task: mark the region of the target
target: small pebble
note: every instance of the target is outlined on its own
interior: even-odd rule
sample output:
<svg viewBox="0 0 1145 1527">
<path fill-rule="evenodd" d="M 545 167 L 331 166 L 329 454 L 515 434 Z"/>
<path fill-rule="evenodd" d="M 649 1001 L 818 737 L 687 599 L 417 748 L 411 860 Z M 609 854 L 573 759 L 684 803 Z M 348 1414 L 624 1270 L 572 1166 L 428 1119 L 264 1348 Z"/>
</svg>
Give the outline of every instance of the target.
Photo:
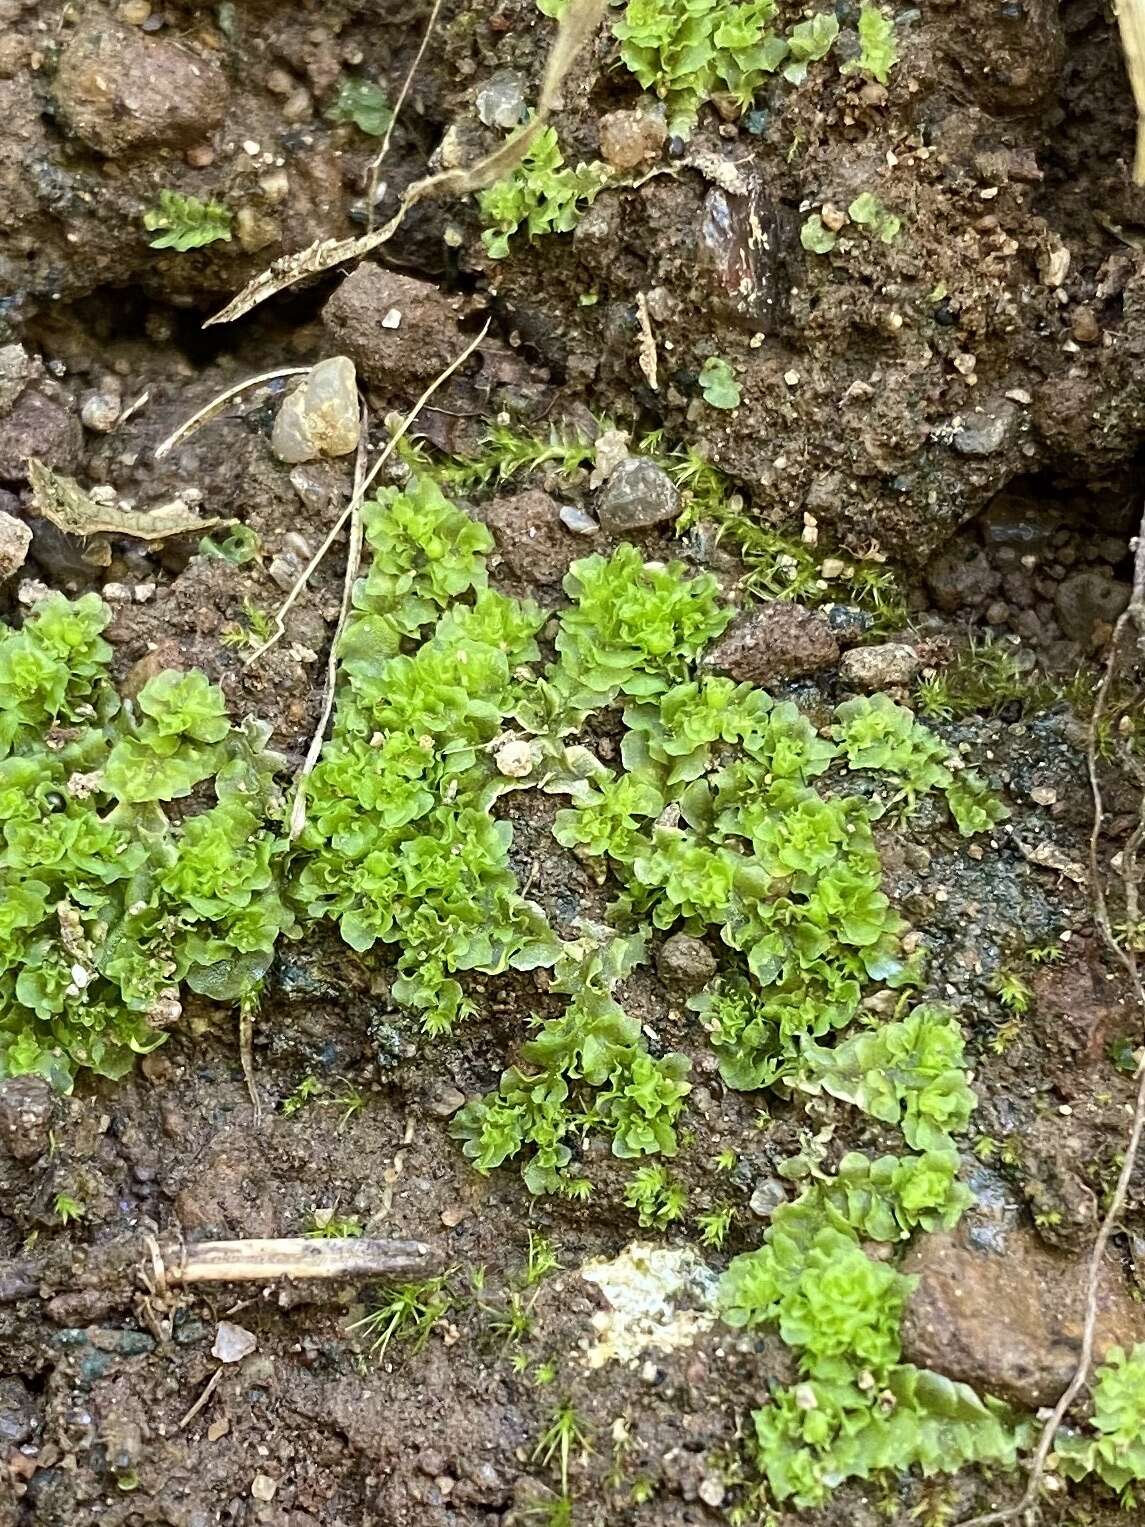
<svg viewBox="0 0 1145 1527">
<path fill-rule="evenodd" d="M 559 515 L 561 521 L 567 529 L 576 534 L 588 536 L 593 536 L 599 533 L 600 527 L 597 521 L 575 505 L 561 505 Z"/>
<path fill-rule="evenodd" d="M 5 580 L 16 572 L 24 565 L 32 537 L 30 527 L 22 520 L 5 512 L 0 512 L 0 581 Z"/>
<path fill-rule="evenodd" d="M 353 362 L 345 356 L 336 356 L 318 363 L 281 405 L 272 430 L 271 447 L 278 459 L 289 464 L 303 463 L 321 457 L 337 457 L 349 454 L 357 448 L 360 432 L 360 417 L 356 373 Z"/>
<path fill-rule="evenodd" d="M 502 775 L 512 778 L 524 778 L 530 773 L 533 767 L 532 751 L 529 742 L 521 738 L 514 738 L 503 743 L 494 756 L 497 769 Z"/>
<path fill-rule="evenodd" d="M 1101 336 L 1101 327 L 1094 313 L 1090 308 L 1082 306 L 1074 312 L 1071 324 L 1071 333 L 1074 340 L 1081 344 L 1091 345 L 1097 343 Z"/>
<path fill-rule="evenodd" d="M 256 1336 L 247 1329 L 228 1321 L 224 1320 L 219 1322 L 211 1354 L 224 1364 L 231 1364 L 240 1362 L 254 1352 L 258 1345 Z"/>
<path fill-rule="evenodd" d="M 701 1481 L 698 1487 L 698 1495 L 705 1505 L 714 1508 L 720 1507 L 724 1500 L 726 1492 L 724 1484 L 717 1476 L 706 1476 Z"/>
<path fill-rule="evenodd" d="M 121 411 L 121 399 L 114 394 L 96 391 L 85 394 L 80 406 L 80 418 L 85 427 L 97 433 L 106 433 L 112 430 L 118 422 Z"/>
<path fill-rule="evenodd" d="M 465 1103 L 465 1095 L 455 1086 L 448 1084 L 437 1089 L 429 1103 L 429 1110 L 438 1117 L 445 1118 L 449 1117 L 456 1113 Z"/>
<path fill-rule="evenodd" d="M 267 1474 L 257 1473 L 252 1480 L 250 1488 L 250 1493 L 255 1500 L 265 1503 L 272 1501 L 278 1488 L 278 1482 Z"/>
<path fill-rule="evenodd" d="M 749 1200 L 749 1207 L 758 1218 L 769 1218 L 778 1206 L 787 1201 L 787 1190 L 783 1182 L 775 1177 L 769 1177 L 760 1182 L 755 1188 Z"/>
</svg>

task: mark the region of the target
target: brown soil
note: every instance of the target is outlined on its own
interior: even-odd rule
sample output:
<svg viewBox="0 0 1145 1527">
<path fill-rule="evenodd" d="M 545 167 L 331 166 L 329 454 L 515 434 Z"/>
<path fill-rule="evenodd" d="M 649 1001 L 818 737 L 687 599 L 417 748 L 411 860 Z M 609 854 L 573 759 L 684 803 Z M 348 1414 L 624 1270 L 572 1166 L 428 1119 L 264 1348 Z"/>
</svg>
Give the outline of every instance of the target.
<svg viewBox="0 0 1145 1527">
<path fill-rule="evenodd" d="M 826 539 L 857 552 L 873 541 L 902 564 L 919 655 L 938 665 L 973 626 L 1019 637 L 1043 670 L 1064 672 L 1098 655 L 1123 588 L 1145 414 L 1145 193 L 1130 184 L 1135 119 L 1114 28 L 1097 0 L 933 0 L 899 19 L 900 62 L 887 91 L 830 70 L 772 94 L 738 127 L 705 113 L 681 167 L 670 143 L 655 179 L 603 193 L 574 233 L 488 260 L 473 203 L 427 205 L 386 249 L 386 265 L 446 293 L 404 352 L 366 378 L 376 444 L 385 410 L 410 406 L 435 343 L 453 353 L 485 315 L 491 337 L 418 424 L 433 443 L 463 450 L 500 413 L 528 427 L 607 416 L 701 447 L 747 491 L 754 515 L 797 536 L 812 513 Z M 256 1025 L 254 1056 L 264 1120 L 254 1123 L 230 1012 L 192 1003 L 170 1041 L 117 1086 L 84 1081 L 37 1122 L 31 1148 L 0 1157 L 0 1259 L 77 1260 L 128 1233 L 190 1240 L 299 1234 L 317 1211 L 357 1216 L 370 1232 L 432 1241 L 449 1276 L 450 1310 L 420 1353 L 395 1344 L 379 1364 L 347 1330 L 372 1291 L 258 1286 L 160 1299 L 96 1289 L 0 1305 L 0 1522 L 299 1526 L 524 1527 L 557 1480 L 532 1455 L 558 1399 L 574 1400 L 594 1449 L 572 1468 L 578 1523 L 672 1526 L 723 1522 L 745 1492 L 732 1460 L 769 1379 L 789 1377 L 781 1345 L 712 1328 L 682 1350 L 590 1371 L 583 1356 L 602 1297 L 579 1269 L 640 1239 L 695 1245 L 713 1268 L 760 1240 L 749 1197 L 822 1121 L 817 1109 L 779 1101 L 760 1130 L 757 1098 L 724 1089 L 702 1035 L 650 968 L 633 977 L 624 1000 L 663 1041 L 693 1056 L 688 1140 L 676 1167 L 696 1213 L 731 1198 L 738 1213 L 724 1252 L 703 1252 L 693 1231 L 639 1233 L 616 1161 L 590 1152 L 591 1203 L 532 1200 L 511 1166 L 481 1179 L 447 1135 L 450 1111 L 493 1083 L 546 995 L 543 977 L 478 980 L 481 1019 L 434 1043 L 388 1001 L 388 974 L 316 938 L 281 955 Z M 195 541 L 79 543 L 35 517 L 19 467 L 0 486 L 0 506 L 28 519 L 35 536 L 28 565 L 0 594 L 15 620 L 21 576 L 68 590 L 155 585 L 147 602 L 120 602 L 109 635 L 128 686 L 172 663 L 200 666 L 223 683 L 235 714 L 260 714 L 295 767 L 316 723 L 342 576 L 333 558 L 288 615 L 285 641 L 253 667 L 227 636 L 277 605 L 346 502 L 348 462 L 286 468 L 268 447 L 282 382 L 249 394 L 157 463 L 152 450 L 177 425 L 238 379 L 354 348 L 347 302 L 322 322 L 340 271 L 222 331 L 200 321 L 279 253 L 360 229 L 371 139 L 324 116 L 345 71 L 379 80 L 393 99 L 419 41 L 425 11 L 380 0 L 124 4 L 0 0 L 0 342 L 20 342 L 34 362 L 29 389 L 53 404 L 58 465 L 146 506 L 196 488 L 205 512 L 252 527 L 261 552 L 244 566 L 196 555 Z M 982 1237 L 1016 1223 L 1074 1264 L 1084 1256 L 1122 1142 L 1132 1085 L 1108 1057 L 1140 1036 L 1102 956 L 1079 884 L 1028 855 L 1051 841 L 1062 864 L 1085 861 L 1089 803 L 1077 722 L 1062 705 L 1031 722 L 1003 714 L 942 729 L 1005 783 L 1014 818 L 978 860 L 926 814 L 881 842 L 889 889 L 931 951 L 933 985 L 954 999 L 972 1040 L 981 1133 L 1028 1143 L 1017 1166 L 969 1166 Z M 532 96 L 552 27 L 526 0 L 472 8 L 452 0 L 416 82 L 387 164 L 385 212 L 438 151 L 489 147 L 473 97 L 497 70 L 514 69 Z M 516 500 L 527 488 L 593 507 L 588 488 L 538 477 L 481 509 L 498 535 L 503 587 L 554 604 L 562 566 L 586 544 Z M 602 911 L 602 888 L 550 838 L 550 798 L 510 795 L 518 872 L 561 930 Z M 972 1475 L 838 1493 L 814 1524 L 955 1522 L 1016 1486 Z M 637 99 L 605 30 L 566 84 L 557 124 L 567 160 L 599 156 L 599 118 Z M 140 220 L 163 187 L 246 210 L 234 241 L 187 254 L 153 252 Z M 904 219 L 900 238 L 813 257 L 798 242 L 806 211 L 872 189 Z M 1033 1010 L 1006 1045 L 990 982 L 1015 946 L 1071 931 L 1068 961 L 1039 974 Z M 562 1267 L 539 1285 L 523 1374 L 494 1327 L 524 1266 L 530 1229 L 551 1239 Z M 702 405 L 696 375 L 710 353 L 732 361 L 744 390 L 735 416 Z M 210 1351 L 221 1318 L 251 1330 L 258 1344 L 184 1420 L 220 1368 Z M 92 391 L 146 402 L 112 433 L 77 432 L 80 406 Z M 654 295 L 661 389 L 640 379 L 637 297 Z M 1140 1172 L 1116 1253 L 1123 1292 L 1145 1227 Z M 100 95 L 99 72 L 148 83 L 127 113 Z M 789 687 L 809 710 L 845 693 L 834 672 Z M 0 446 L 40 451 L 40 415 L 16 438 L 1 390 Z M 853 1116 L 831 1148 L 881 1147 L 890 1137 Z M 1111 782 L 1110 853 L 1135 807 Z M 727 552 L 697 537 L 684 549 L 734 579 Z M 51 1206 L 62 1190 L 84 1204 L 83 1219 L 62 1229 Z M 1084 1521 L 1123 1521 L 1107 1496 L 1093 1495 Z M 283 1109 L 308 1076 L 321 1084 L 316 1100 Z M 725 1148 L 739 1157 L 729 1178 L 711 1168 Z M 710 171 L 717 158 L 738 177 L 731 192 Z M 640 538 L 651 556 L 671 543 L 652 530 Z M 1082 1520 L 1051 1499 L 1047 1521 Z"/>
</svg>

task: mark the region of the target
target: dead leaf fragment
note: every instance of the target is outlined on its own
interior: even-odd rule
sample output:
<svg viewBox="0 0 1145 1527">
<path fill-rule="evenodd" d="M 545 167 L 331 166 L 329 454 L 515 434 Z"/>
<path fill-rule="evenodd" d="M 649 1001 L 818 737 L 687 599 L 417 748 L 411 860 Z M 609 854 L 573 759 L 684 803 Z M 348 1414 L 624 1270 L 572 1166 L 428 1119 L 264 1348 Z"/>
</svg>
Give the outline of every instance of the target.
<svg viewBox="0 0 1145 1527">
<path fill-rule="evenodd" d="M 34 505 L 37 511 L 65 532 L 79 536 L 105 534 L 129 536 L 147 540 L 156 540 L 182 534 L 199 533 L 220 523 L 217 517 L 202 518 L 180 498 L 146 511 L 128 510 L 113 502 L 98 502 L 73 479 L 53 471 L 35 458 L 29 458 L 28 469 Z"/>
<path fill-rule="evenodd" d="M 1047 841 L 1042 841 L 1034 845 L 1028 845 L 1017 840 L 1017 845 L 1024 858 L 1035 865 L 1055 871 L 1078 884 L 1085 886 L 1088 882 L 1087 871 L 1082 863 L 1072 860 L 1056 845 Z"/>
</svg>

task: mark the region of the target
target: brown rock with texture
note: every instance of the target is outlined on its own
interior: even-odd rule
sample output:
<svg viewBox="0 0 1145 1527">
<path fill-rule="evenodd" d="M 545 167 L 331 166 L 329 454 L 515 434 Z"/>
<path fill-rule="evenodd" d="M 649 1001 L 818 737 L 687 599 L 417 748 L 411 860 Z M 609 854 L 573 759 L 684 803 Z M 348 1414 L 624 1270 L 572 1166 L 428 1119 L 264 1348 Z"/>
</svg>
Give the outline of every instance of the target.
<svg viewBox="0 0 1145 1527">
<path fill-rule="evenodd" d="M 62 404 L 40 392 L 29 389 L 23 393 L 0 423 L 0 482 L 23 482 L 27 480 L 27 458 L 35 457 L 51 468 L 71 474 L 77 470 L 82 460 L 84 442 L 83 429 L 79 419 Z"/>
<path fill-rule="evenodd" d="M 442 372 L 464 347 L 458 332 L 459 301 L 445 296 L 436 286 L 365 262 L 339 286 L 322 311 L 322 320 L 337 349 L 354 360 L 360 376 L 394 394 L 408 394 L 414 384 L 422 386 Z"/>
<path fill-rule="evenodd" d="M 818 612 L 795 603 L 775 601 L 763 605 L 736 620 L 708 656 L 707 663 L 739 680 L 762 685 L 778 679 L 805 676 L 834 665 L 840 656 L 838 642 L 825 617 Z"/>
<path fill-rule="evenodd" d="M 516 576 L 531 581 L 549 584 L 560 583 L 572 561 L 585 552 L 584 541 L 569 532 L 560 521 L 560 505 L 543 490 L 532 489 L 521 493 L 495 499 L 484 508 L 484 517 L 495 538 L 504 564 Z"/>
<path fill-rule="evenodd" d="M 223 72 L 216 62 L 196 55 L 171 37 L 153 37 L 95 14 L 76 33 L 61 54 L 54 87 L 60 119 L 78 137 L 104 156 L 115 157 L 139 148 L 182 147 L 203 141 L 223 120 L 230 92 Z"/>
<path fill-rule="evenodd" d="M 1042 1245 L 1033 1231 L 1016 1227 L 1007 1234 L 995 1251 L 971 1245 L 964 1232 L 933 1234 L 922 1238 L 905 1256 L 901 1271 L 919 1276 L 919 1284 L 907 1307 L 903 1324 L 903 1360 L 937 1369 L 954 1379 L 1031 1409 L 1055 1403 L 1073 1375 L 1080 1344 L 1084 1311 L 1085 1257 L 1063 1257 Z M 1145 1339 L 1145 1307 L 1131 1300 L 1118 1264 L 1109 1259 L 1102 1277 L 1095 1354 L 1099 1360 L 1112 1345 L 1130 1346 Z"/>
<path fill-rule="evenodd" d="M 40 1156 L 49 1146 L 49 1132 L 54 1112 L 55 1097 L 49 1084 L 39 1076 L 15 1076 L 0 1082 L 0 1145 L 15 1161 L 28 1162 Z"/>
</svg>

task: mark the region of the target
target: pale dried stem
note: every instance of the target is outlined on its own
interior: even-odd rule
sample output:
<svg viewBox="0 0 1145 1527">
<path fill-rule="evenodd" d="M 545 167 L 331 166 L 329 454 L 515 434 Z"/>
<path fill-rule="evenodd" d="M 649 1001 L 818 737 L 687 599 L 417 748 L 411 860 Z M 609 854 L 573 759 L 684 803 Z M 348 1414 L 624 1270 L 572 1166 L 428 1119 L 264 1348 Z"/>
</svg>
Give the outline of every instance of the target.
<svg viewBox="0 0 1145 1527">
<path fill-rule="evenodd" d="M 339 647 L 351 608 L 354 585 L 360 564 L 363 538 L 362 519 L 368 432 L 368 411 L 364 403 L 361 410 L 361 424 L 359 446 L 355 466 L 355 481 L 351 503 L 354 507 L 351 517 L 341 605 L 338 619 L 329 647 L 323 708 L 309 745 L 305 759 L 295 781 L 295 792 L 289 819 L 289 842 L 295 842 L 303 830 L 306 820 L 306 781 L 318 762 L 334 705 Z"/>
<path fill-rule="evenodd" d="M 251 1239 L 200 1243 L 161 1249 L 162 1278 L 168 1285 L 269 1281 L 285 1278 L 319 1280 L 423 1275 L 436 1256 L 432 1246 L 415 1240 L 355 1238 L 297 1238 Z"/>
<path fill-rule="evenodd" d="M 182 441 L 215 416 L 228 402 L 254 387 L 272 381 L 296 375 L 306 374 L 312 368 L 305 366 L 278 369 L 260 374 L 238 383 L 219 394 L 200 409 L 155 448 L 154 455 L 155 460 L 163 459 L 173 447 Z"/>
<path fill-rule="evenodd" d="M 434 0 L 418 50 L 405 77 L 377 154 L 370 164 L 367 189 L 367 204 L 368 230 L 373 231 L 374 215 L 381 167 L 388 153 L 396 123 L 420 65 L 438 17 L 443 0 Z"/>
<path fill-rule="evenodd" d="M 1123 50 L 1137 111 L 1137 132 L 1134 168 L 1134 180 L 1137 185 L 1145 184 L 1145 0 L 1118 0 L 1117 12 Z"/>
<path fill-rule="evenodd" d="M 266 299 L 302 279 L 364 255 L 391 239 L 412 207 L 428 197 L 460 196 L 477 192 L 510 172 L 524 157 L 538 133 L 542 130 L 559 99 L 559 87 L 579 52 L 592 35 L 603 16 L 607 0 L 571 0 L 558 26 L 549 58 L 537 113 L 493 152 L 471 167 L 450 169 L 410 184 L 392 218 L 382 227 L 355 238 L 319 240 L 301 250 L 281 257 L 240 291 L 222 310 L 207 320 L 204 326 L 233 321 Z"/>
</svg>

